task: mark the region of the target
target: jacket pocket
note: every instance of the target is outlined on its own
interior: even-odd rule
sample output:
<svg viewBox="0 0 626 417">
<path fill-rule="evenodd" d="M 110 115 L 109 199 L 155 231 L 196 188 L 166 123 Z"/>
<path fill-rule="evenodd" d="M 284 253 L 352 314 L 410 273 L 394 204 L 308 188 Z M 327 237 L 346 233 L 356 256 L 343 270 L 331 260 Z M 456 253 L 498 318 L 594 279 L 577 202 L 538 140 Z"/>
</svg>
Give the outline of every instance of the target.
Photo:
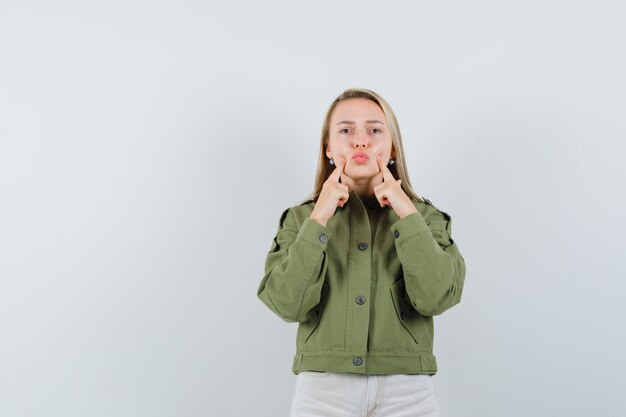
<svg viewBox="0 0 626 417">
<path fill-rule="evenodd" d="M 423 316 L 417 311 L 406 301 L 405 294 L 405 284 L 404 279 L 401 279 L 391 285 L 390 290 L 397 318 L 410 335 L 416 344 L 419 344 L 428 331 L 424 316 Z"/>
<path fill-rule="evenodd" d="M 317 328 L 321 320 L 321 315 L 322 311 L 325 301 L 328 285 L 326 282 L 323 282 L 320 302 L 311 312 L 311 317 L 307 320 L 299 324 L 297 334 L 297 339 L 299 343 L 303 345 L 306 344 Z"/>
</svg>

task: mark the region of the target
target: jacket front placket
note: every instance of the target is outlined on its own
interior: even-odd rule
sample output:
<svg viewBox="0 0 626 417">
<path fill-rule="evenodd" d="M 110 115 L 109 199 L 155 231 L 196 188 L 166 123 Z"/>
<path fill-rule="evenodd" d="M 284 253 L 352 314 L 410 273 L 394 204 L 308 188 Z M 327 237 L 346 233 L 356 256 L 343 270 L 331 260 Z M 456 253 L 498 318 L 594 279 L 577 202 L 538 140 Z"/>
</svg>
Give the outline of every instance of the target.
<svg viewBox="0 0 626 417">
<path fill-rule="evenodd" d="M 347 304 L 346 348 L 360 355 L 361 360 L 356 359 L 359 368 L 364 369 L 366 364 L 364 363 L 367 350 L 370 317 L 371 267 L 372 258 L 371 253 L 372 248 L 370 224 L 366 208 L 361 199 L 353 190 L 348 200 L 350 233 L 348 255 Z"/>
</svg>

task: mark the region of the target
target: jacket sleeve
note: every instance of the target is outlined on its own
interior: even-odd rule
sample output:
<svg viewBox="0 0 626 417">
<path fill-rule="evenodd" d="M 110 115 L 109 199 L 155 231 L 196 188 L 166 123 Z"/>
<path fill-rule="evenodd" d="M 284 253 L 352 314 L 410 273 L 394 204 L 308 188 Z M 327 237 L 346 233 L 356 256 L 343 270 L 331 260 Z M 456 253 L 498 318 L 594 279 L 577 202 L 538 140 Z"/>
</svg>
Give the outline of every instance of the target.
<svg viewBox="0 0 626 417">
<path fill-rule="evenodd" d="M 418 211 L 396 221 L 391 225 L 391 231 L 394 235 L 396 249 L 402 268 L 405 284 L 407 301 L 422 315 L 431 316 L 438 315 L 460 302 L 464 283 L 466 269 L 464 260 L 455 242 L 451 237 L 451 216 L 428 205 L 427 212 L 423 215 Z M 424 217 L 428 219 L 427 223 Z"/>
<path fill-rule="evenodd" d="M 302 222 L 298 228 L 293 210 L 289 207 L 281 214 L 278 229 L 265 260 L 265 272 L 257 291 L 258 298 L 269 308 L 286 322 L 302 322 L 312 318 L 314 313 L 313 309 L 319 304 L 327 266 L 327 245 L 332 235 L 332 230 L 307 217 Z"/>
</svg>

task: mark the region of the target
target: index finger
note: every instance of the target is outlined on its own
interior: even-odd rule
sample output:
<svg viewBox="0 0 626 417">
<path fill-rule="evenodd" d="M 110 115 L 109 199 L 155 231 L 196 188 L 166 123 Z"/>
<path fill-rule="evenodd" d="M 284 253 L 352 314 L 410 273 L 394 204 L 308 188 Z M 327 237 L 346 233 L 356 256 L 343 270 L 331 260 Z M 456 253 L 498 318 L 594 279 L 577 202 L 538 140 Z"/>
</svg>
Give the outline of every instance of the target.
<svg viewBox="0 0 626 417">
<path fill-rule="evenodd" d="M 329 176 L 329 180 L 330 179 L 335 182 L 339 182 L 339 180 L 346 162 L 345 158 L 342 158 L 341 160 L 333 171 Z"/>
<path fill-rule="evenodd" d="M 382 163 L 382 159 L 379 154 L 378 156 L 377 154 L 377 162 L 382 173 L 383 173 L 383 177 L 384 181 L 395 181 L 395 179 L 393 175 L 389 169 Z"/>
</svg>

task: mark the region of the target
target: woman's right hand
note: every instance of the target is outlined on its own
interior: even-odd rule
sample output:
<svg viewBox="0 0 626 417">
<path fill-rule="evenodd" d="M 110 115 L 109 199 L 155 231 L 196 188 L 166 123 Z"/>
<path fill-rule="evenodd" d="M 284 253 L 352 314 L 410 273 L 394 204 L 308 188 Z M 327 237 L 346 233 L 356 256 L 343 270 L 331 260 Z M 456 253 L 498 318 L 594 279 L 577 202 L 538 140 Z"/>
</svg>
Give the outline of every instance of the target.
<svg viewBox="0 0 626 417">
<path fill-rule="evenodd" d="M 310 216 L 311 218 L 325 227 L 327 222 L 334 214 L 337 207 L 343 207 L 349 197 L 349 187 L 339 182 L 346 163 L 346 159 L 344 156 L 341 161 L 323 184 L 320 195 Z"/>
</svg>

